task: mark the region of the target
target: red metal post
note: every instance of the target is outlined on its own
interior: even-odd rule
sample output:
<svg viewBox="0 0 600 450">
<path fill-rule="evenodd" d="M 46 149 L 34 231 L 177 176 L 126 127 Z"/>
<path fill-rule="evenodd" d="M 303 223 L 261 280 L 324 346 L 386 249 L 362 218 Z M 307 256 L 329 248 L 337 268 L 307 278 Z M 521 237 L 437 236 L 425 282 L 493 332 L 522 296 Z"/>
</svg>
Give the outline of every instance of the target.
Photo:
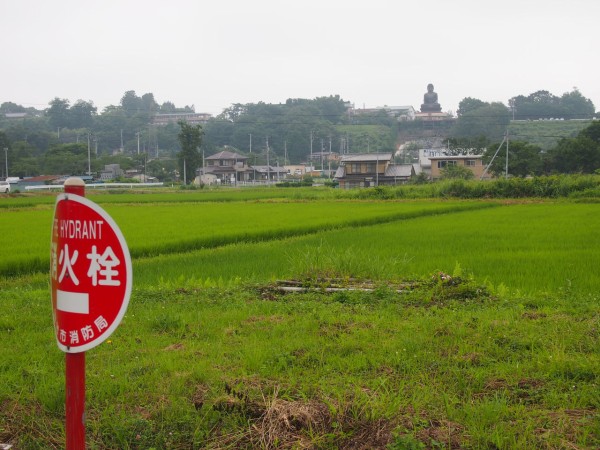
<svg viewBox="0 0 600 450">
<path fill-rule="evenodd" d="M 66 450 L 83 450 L 86 448 L 85 439 L 85 352 L 78 353 L 65 353 L 65 367 L 66 365 L 65 378 L 66 434 Z M 72 177 L 66 180 L 64 184 L 64 192 L 78 195 L 85 196 L 85 183 L 79 178 Z"/>
<path fill-rule="evenodd" d="M 65 353 L 66 375 L 66 394 L 65 398 L 66 412 L 66 450 L 81 450 L 85 449 L 85 351 L 78 353 Z"/>
</svg>

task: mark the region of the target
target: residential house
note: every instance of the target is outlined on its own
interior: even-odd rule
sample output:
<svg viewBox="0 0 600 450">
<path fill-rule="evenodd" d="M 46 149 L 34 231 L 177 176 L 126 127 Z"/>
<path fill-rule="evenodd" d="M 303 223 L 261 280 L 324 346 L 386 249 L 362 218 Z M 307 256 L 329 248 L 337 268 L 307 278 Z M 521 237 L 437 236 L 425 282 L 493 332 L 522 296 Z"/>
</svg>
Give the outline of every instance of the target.
<svg viewBox="0 0 600 450">
<path fill-rule="evenodd" d="M 387 112 L 388 116 L 396 118 L 399 121 L 411 121 L 415 120 L 416 112 L 412 105 L 404 105 L 402 106 L 385 106 L 381 108 Z"/>
<path fill-rule="evenodd" d="M 100 181 L 107 181 L 116 179 L 124 175 L 124 173 L 119 164 L 109 164 L 104 166 L 104 170 L 101 171 L 100 176 Z"/>
<path fill-rule="evenodd" d="M 299 164 L 297 165 L 285 165 L 284 168 L 286 172 L 287 175 L 293 177 L 300 177 L 304 176 L 307 172 L 307 165 L 303 164 Z"/>
<path fill-rule="evenodd" d="M 278 181 L 287 178 L 287 169 L 284 167 L 262 165 L 264 166 L 252 166 L 251 169 L 253 173 L 253 179 L 257 181 Z"/>
<path fill-rule="evenodd" d="M 153 117 L 152 124 L 155 125 L 166 125 L 170 123 L 175 123 L 180 121 L 184 121 L 191 125 L 204 124 L 208 122 L 212 115 L 207 113 L 168 113 L 166 114 L 157 114 Z"/>
<path fill-rule="evenodd" d="M 4 116 L 8 119 L 20 119 L 24 118 L 28 116 L 28 113 L 24 112 L 12 113 L 9 112 L 4 114 Z"/>
<path fill-rule="evenodd" d="M 214 176 L 214 180 L 219 184 L 235 184 L 238 182 L 244 182 L 252 179 L 253 170 L 247 164 L 248 157 L 229 151 L 222 151 L 204 159 L 204 166 L 200 171 L 201 178 L 205 175 L 210 175 Z M 207 178 L 213 179 L 212 176 Z"/>
<path fill-rule="evenodd" d="M 418 156 L 418 166 L 420 167 L 420 171 L 424 173 L 428 178 L 431 178 L 431 167 L 432 163 L 430 158 L 445 155 L 445 149 L 441 148 L 427 148 L 425 149 L 420 149 Z"/>
<path fill-rule="evenodd" d="M 344 189 L 385 185 L 392 185 L 404 183 L 416 174 L 412 164 L 393 164 L 393 153 L 368 153 L 366 154 L 349 154 L 343 156 L 334 177 L 339 183 L 339 187 Z"/>
<path fill-rule="evenodd" d="M 42 175 L 40 176 L 30 177 L 26 177 L 22 179 L 19 179 L 16 187 L 12 187 L 12 189 L 19 189 L 24 190 L 28 187 L 32 187 L 43 186 L 53 184 L 53 182 L 62 177 L 59 175 Z"/>
<path fill-rule="evenodd" d="M 441 171 L 449 166 L 453 165 L 465 167 L 472 171 L 475 178 L 480 180 L 485 170 L 485 166 L 482 159 L 482 155 L 439 155 L 435 156 L 429 156 L 428 158 L 431 162 L 430 170 L 431 172 L 430 178 L 433 180 L 437 180 L 441 177 L 442 173 Z M 485 179 L 493 178 L 489 173 L 485 175 Z"/>
</svg>

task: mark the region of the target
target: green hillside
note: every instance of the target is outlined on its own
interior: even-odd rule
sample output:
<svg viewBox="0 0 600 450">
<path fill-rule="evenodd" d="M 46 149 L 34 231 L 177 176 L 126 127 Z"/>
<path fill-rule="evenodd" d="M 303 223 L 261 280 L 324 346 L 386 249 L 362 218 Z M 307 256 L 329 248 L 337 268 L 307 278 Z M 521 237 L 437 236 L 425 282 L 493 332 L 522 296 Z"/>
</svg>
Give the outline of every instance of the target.
<svg viewBox="0 0 600 450">
<path fill-rule="evenodd" d="M 545 120 L 527 121 L 512 121 L 509 126 L 509 131 L 511 139 L 529 142 L 538 145 L 544 150 L 548 150 L 556 145 L 561 138 L 575 137 L 584 128 L 590 125 L 591 120 Z"/>
</svg>

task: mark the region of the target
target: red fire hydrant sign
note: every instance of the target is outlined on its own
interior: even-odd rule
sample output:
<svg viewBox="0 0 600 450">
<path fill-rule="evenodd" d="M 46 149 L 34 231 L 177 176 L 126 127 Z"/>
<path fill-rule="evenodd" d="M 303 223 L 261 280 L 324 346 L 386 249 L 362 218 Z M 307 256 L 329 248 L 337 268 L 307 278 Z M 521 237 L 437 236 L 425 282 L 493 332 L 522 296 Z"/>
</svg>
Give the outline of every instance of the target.
<svg viewBox="0 0 600 450">
<path fill-rule="evenodd" d="M 132 271 L 130 254 L 122 233 L 111 217 L 95 203 L 81 196 L 69 193 L 58 195 L 56 202 L 52 230 L 50 267 L 53 314 L 55 333 L 58 346 L 62 351 L 70 353 L 84 352 L 98 345 L 108 338 L 120 323 L 126 311 L 130 297 L 132 285 Z"/>
</svg>

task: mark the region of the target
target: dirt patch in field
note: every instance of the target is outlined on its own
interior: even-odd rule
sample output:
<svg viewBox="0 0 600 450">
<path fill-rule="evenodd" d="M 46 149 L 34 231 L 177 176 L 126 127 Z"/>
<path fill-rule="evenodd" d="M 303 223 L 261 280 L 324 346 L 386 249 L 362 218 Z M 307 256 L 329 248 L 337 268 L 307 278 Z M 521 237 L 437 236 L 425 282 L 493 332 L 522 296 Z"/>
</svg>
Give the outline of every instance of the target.
<svg viewBox="0 0 600 450">
<path fill-rule="evenodd" d="M 27 436 L 38 442 L 44 442 L 44 448 L 51 449 L 59 449 L 64 448 L 64 436 L 58 428 L 50 426 L 50 422 L 46 421 L 44 413 L 44 407 L 36 402 L 32 402 L 26 405 L 6 401 L 0 404 L 0 443 L 16 445 L 12 448 L 16 450 L 20 437 Z"/>
<path fill-rule="evenodd" d="M 389 420 L 381 419 L 374 421 L 369 421 L 354 424 L 354 435 L 350 438 L 342 443 L 339 448 L 354 450 L 366 450 L 368 449 L 381 450 L 389 448 L 389 445 L 392 440 L 392 434 L 395 424 Z"/>
<path fill-rule="evenodd" d="M 540 445 L 549 448 L 561 448 L 576 449 L 583 448 L 576 444 L 583 425 L 588 425 L 598 418 L 598 411 L 594 409 L 569 409 L 567 410 L 553 411 L 548 413 L 543 427 L 535 428 L 535 433 L 538 437 L 540 441 Z M 595 432 L 587 440 L 592 443 L 596 443 L 600 442 L 600 431 Z M 584 448 L 598 448 L 589 446 Z"/>
<path fill-rule="evenodd" d="M 184 344 L 182 343 L 174 343 L 164 348 L 164 351 L 174 351 L 181 350 L 184 348 Z"/>
<path fill-rule="evenodd" d="M 249 440 L 253 448 L 289 448 L 293 447 L 310 448 L 312 444 L 309 434 L 323 434 L 331 427 L 331 417 L 327 405 L 314 401 L 291 401 L 280 399 L 273 399 L 265 404 L 260 417 L 252 424 L 249 435 Z"/>
<path fill-rule="evenodd" d="M 232 448 L 297 449 L 313 449 L 327 447 L 353 450 L 364 449 L 386 449 L 392 438 L 392 431 L 396 425 L 394 421 L 383 419 L 374 420 L 358 417 L 350 412 L 349 404 L 345 408 L 335 407 L 335 414 L 326 402 L 314 399 L 304 399 L 294 400 L 280 397 L 278 389 L 272 386 L 265 389 L 271 392 L 256 399 L 256 386 L 247 386 L 248 390 L 236 382 L 236 387 L 226 384 L 225 395 L 214 402 L 212 408 L 217 411 L 244 417 L 249 422 L 245 432 L 234 435 L 219 432 L 213 438 L 208 448 L 222 448 L 228 446 Z"/>
<path fill-rule="evenodd" d="M 481 391 L 472 396 L 479 399 L 496 395 L 498 392 L 502 392 L 510 398 L 523 404 L 535 404 L 540 402 L 544 394 L 545 384 L 543 380 L 532 378 L 524 378 L 517 380 L 510 381 L 503 378 L 494 378 L 487 381 Z"/>
<path fill-rule="evenodd" d="M 321 448 L 341 448 L 351 450 L 384 450 L 397 445 L 419 445 L 418 448 L 429 449 L 440 448 L 459 449 L 469 442 L 463 425 L 441 418 L 433 418 L 425 410 L 417 413 L 410 407 L 389 418 L 374 418 L 362 415 L 353 398 L 343 399 L 341 403 L 314 399 L 290 399 L 280 397 L 278 389 L 273 386 L 261 386 L 270 394 L 257 396 L 256 386 L 251 382 L 246 386 L 236 381 L 235 388 L 225 385 L 225 395 L 213 402 L 212 408 L 231 417 L 237 416 L 248 424 L 244 431 L 234 435 L 218 429 L 206 448 L 316 449 Z"/>
<path fill-rule="evenodd" d="M 429 426 L 420 430 L 416 433 L 417 439 L 429 446 L 426 448 L 434 448 L 438 447 L 450 449 L 460 449 L 464 440 L 464 428 L 460 424 L 446 420 L 431 420 Z"/>
<path fill-rule="evenodd" d="M 542 312 L 532 311 L 527 311 L 522 314 L 522 318 L 532 320 L 537 320 L 542 319 L 547 317 L 547 314 Z"/>
</svg>

